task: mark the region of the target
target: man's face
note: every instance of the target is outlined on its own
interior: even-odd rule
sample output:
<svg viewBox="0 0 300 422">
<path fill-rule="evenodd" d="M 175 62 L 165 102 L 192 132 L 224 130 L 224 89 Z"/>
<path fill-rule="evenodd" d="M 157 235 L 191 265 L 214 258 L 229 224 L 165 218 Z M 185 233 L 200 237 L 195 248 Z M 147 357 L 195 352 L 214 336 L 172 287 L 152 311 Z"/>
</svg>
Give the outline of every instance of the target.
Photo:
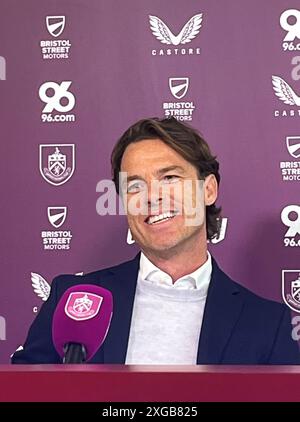
<svg viewBox="0 0 300 422">
<path fill-rule="evenodd" d="M 129 145 L 126 149 L 122 159 L 121 172 L 126 173 L 127 178 L 120 190 L 126 191 L 126 199 L 128 223 L 133 237 L 144 251 L 150 251 L 155 252 L 173 250 L 180 252 L 180 247 L 185 248 L 197 242 L 206 242 L 205 213 L 205 182 L 199 180 L 196 168 L 174 150 L 158 139 L 150 140 L 145 139 Z M 195 220 L 195 210 L 197 210 L 197 217 Z"/>
</svg>

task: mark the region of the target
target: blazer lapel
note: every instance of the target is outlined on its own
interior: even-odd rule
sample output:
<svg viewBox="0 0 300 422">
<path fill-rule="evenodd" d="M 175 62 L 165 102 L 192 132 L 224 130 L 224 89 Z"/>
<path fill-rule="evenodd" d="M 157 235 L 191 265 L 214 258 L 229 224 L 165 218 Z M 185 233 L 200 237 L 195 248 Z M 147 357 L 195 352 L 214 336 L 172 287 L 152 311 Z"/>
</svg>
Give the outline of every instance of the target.
<svg viewBox="0 0 300 422">
<path fill-rule="evenodd" d="M 223 352 L 229 340 L 234 327 L 238 320 L 243 307 L 243 296 L 240 291 L 237 284 L 230 280 L 220 269 L 213 259 L 213 268 L 211 281 L 206 302 L 198 350 L 197 364 L 215 364 L 222 363 Z"/>
<path fill-rule="evenodd" d="M 132 314 L 139 266 L 140 253 L 135 258 L 135 259 L 112 269 L 108 275 L 109 281 L 108 287 L 113 296 L 113 315 L 109 331 L 106 339 L 103 345 L 104 363 L 108 364 L 109 363 L 125 363 Z"/>
</svg>

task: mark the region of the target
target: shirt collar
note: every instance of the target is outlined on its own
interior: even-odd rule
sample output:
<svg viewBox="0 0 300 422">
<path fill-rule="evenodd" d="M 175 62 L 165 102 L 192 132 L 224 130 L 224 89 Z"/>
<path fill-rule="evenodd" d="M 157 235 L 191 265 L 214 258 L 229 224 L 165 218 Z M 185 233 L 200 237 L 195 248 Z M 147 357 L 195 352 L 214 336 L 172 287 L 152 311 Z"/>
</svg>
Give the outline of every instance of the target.
<svg viewBox="0 0 300 422">
<path fill-rule="evenodd" d="M 212 262 L 210 253 L 207 250 L 207 259 L 205 263 L 193 272 L 182 277 L 175 281 L 174 285 L 171 278 L 168 274 L 161 270 L 157 267 L 141 252 L 139 274 L 142 280 L 148 281 L 155 285 L 172 288 L 185 289 L 194 289 L 201 290 L 204 296 L 206 295 L 210 281 L 212 270 Z"/>
</svg>

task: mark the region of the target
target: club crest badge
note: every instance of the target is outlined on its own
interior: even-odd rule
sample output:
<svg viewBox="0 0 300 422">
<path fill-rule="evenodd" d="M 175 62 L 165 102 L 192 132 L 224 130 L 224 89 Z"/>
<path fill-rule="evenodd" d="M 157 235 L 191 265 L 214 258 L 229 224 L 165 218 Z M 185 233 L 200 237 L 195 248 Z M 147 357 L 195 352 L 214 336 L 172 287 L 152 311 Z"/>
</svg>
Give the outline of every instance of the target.
<svg viewBox="0 0 300 422">
<path fill-rule="evenodd" d="M 282 296 L 285 303 L 294 311 L 300 313 L 300 270 L 282 270 Z"/>
<path fill-rule="evenodd" d="M 63 184 L 67 182 L 72 176 L 74 172 L 75 168 L 75 144 L 41 144 L 39 154 L 39 164 L 40 172 L 43 178 L 49 183 L 53 185 L 58 186 Z"/>
<path fill-rule="evenodd" d="M 79 321 L 87 320 L 95 317 L 98 313 L 100 309 L 103 299 L 102 297 L 92 293 L 86 292 L 72 292 L 69 296 L 67 302 L 65 306 L 65 312 L 68 317 L 74 320 Z"/>
</svg>

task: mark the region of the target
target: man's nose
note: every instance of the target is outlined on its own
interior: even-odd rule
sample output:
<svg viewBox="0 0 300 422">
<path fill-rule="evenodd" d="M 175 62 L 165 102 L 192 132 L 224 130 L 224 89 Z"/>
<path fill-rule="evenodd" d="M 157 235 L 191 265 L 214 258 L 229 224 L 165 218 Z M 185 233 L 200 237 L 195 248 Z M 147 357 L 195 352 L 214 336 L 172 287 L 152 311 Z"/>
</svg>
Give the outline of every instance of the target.
<svg viewBox="0 0 300 422">
<path fill-rule="evenodd" d="M 158 180 L 152 180 L 148 185 L 148 194 L 147 198 L 148 206 L 151 206 L 159 204 L 162 200 L 162 189 L 160 184 Z"/>
</svg>

